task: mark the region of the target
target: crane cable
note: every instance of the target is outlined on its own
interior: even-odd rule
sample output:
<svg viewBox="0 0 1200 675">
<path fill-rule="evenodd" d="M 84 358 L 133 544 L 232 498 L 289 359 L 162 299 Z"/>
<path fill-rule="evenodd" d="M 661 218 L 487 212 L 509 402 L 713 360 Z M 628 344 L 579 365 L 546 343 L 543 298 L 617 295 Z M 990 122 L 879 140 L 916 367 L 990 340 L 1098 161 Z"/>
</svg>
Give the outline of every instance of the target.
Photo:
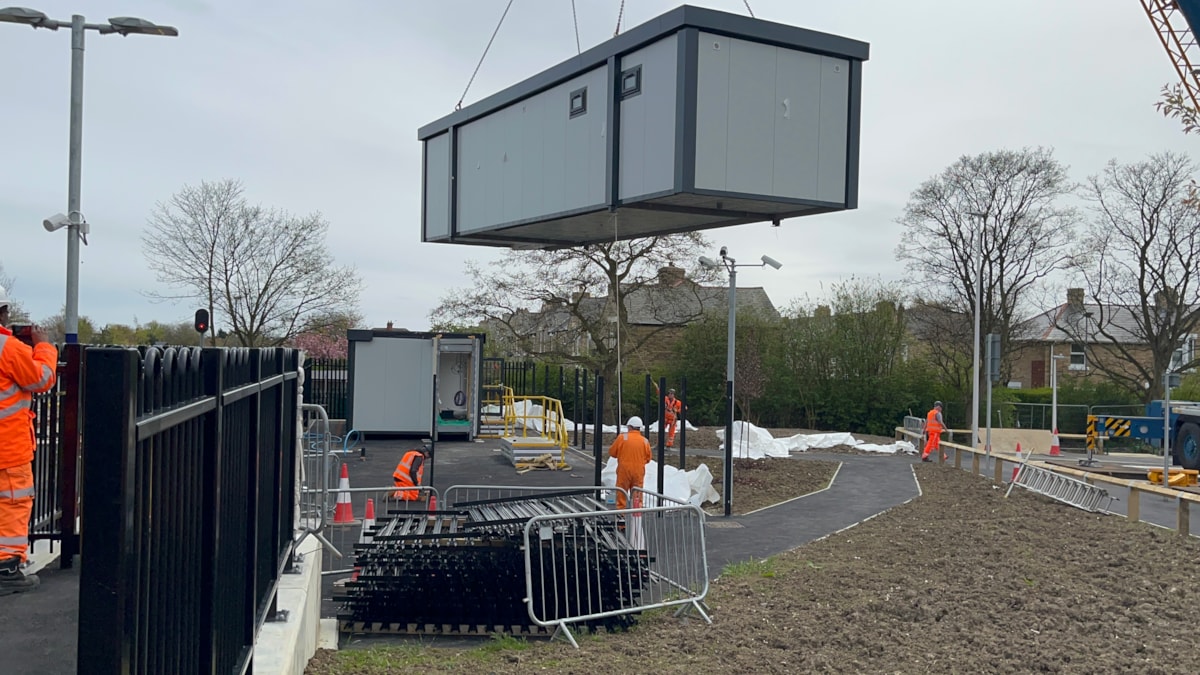
<svg viewBox="0 0 1200 675">
<path fill-rule="evenodd" d="M 622 371 L 620 317 L 621 302 L 618 269 L 619 265 L 614 263 L 613 273 L 614 313 L 615 342 L 617 361 L 616 365 L 617 383 L 617 415 L 616 426 L 619 431 L 621 425 L 623 376 Z M 619 223 L 619 212 L 613 212 L 614 238 L 614 252 L 619 243 L 618 227 Z"/>
<path fill-rule="evenodd" d="M 571 0 L 572 15 L 574 26 L 576 45 L 577 43 L 577 54 L 581 53 L 581 49 L 577 16 L 575 0 Z"/>
<path fill-rule="evenodd" d="M 616 37 L 620 32 L 621 25 L 623 16 L 623 12 L 625 4 L 625 0 L 621 0 L 619 10 L 616 27 L 612 36 Z"/>
<path fill-rule="evenodd" d="M 753 11 L 750 6 L 749 0 L 743 0 L 743 1 L 748 12 L 752 18 L 756 18 Z"/>
<path fill-rule="evenodd" d="M 473 72 L 460 99 L 456 105 L 454 110 L 460 110 L 471 85 L 475 78 L 507 14 L 513 3 L 513 0 L 509 0 L 504 11 L 485 48 L 482 55 Z"/>
</svg>

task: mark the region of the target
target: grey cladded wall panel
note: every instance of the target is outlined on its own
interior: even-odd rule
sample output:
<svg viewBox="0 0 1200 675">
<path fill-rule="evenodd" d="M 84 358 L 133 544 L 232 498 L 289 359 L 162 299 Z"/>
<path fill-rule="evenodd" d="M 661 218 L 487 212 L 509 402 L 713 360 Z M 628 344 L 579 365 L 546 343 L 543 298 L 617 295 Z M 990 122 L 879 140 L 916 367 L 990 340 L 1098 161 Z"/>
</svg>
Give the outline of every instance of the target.
<svg viewBox="0 0 1200 675">
<path fill-rule="evenodd" d="M 824 56 L 821 59 L 821 99 L 819 133 L 824 139 L 843 139 L 848 136 L 849 110 L 850 65 L 847 60 Z M 847 148 L 845 143 L 828 142 L 821 145 L 819 156 L 819 180 L 816 198 L 824 201 L 841 202 L 846 198 Z"/>
<path fill-rule="evenodd" d="M 818 191 L 818 159 L 821 148 L 820 130 L 816 121 L 820 119 L 821 96 L 815 94 L 820 91 L 822 58 L 817 55 L 780 48 L 778 55 L 776 78 L 778 101 L 775 110 L 775 139 L 773 163 L 773 184 L 769 194 L 777 196 L 796 196 L 816 197 Z"/>
<path fill-rule="evenodd" d="M 701 32 L 698 46 L 696 188 L 840 203 L 845 201 L 850 64 L 847 60 Z"/>
<path fill-rule="evenodd" d="M 497 225 L 603 204 L 606 163 L 605 130 L 605 107 L 608 103 L 606 68 L 597 68 L 522 101 L 512 104 L 462 126 L 459 137 L 458 230 L 463 233 L 484 230 Z M 569 100 L 571 92 L 587 87 L 587 105 L 585 114 L 570 118 Z"/>
<path fill-rule="evenodd" d="M 422 433 L 430 431 L 431 424 L 430 405 L 432 398 L 432 372 L 433 356 L 432 339 L 419 339 L 378 338 L 373 340 L 356 342 L 352 423 L 355 428 L 365 432 Z"/>
<path fill-rule="evenodd" d="M 424 203 L 425 215 L 425 237 L 436 238 L 449 236 L 449 217 L 450 191 L 449 187 L 450 167 L 450 136 L 448 132 L 427 140 L 425 150 L 426 154 Z"/>
<path fill-rule="evenodd" d="M 727 145 L 729 118 L 729 79 L 730 61 L 729 38 L 701 32 L 699 36 L 697 60 L 695 185 L 699 189 L 727 190 L 727 166 L 728 160 Z"/>
<path fill-rule="evenodd" d="M 753 42 L 727 38 L 730 62 L 728 83 L 729 91 L 729 109 L 727 142 L 726 190 L 752 194 L 768 194 L 773 188 L 774 115 L 776 101 L 776 47 Z M 700 45 L 707 43 L 702 34 Z"/>
<path fill-rule="evenodd" d="M 619 198 L 623 200 L 635 199 L 640 196 L 668 191 L 674 187 L 674 175 L 676 104 L 678 69 L 677 33 L 622 57 L 620 67 L 625 72 L 641 65 L 641 92 L 621 100 L 620 123 L 620 165 L 618 176 L 620 183 Z"/>
</svg>

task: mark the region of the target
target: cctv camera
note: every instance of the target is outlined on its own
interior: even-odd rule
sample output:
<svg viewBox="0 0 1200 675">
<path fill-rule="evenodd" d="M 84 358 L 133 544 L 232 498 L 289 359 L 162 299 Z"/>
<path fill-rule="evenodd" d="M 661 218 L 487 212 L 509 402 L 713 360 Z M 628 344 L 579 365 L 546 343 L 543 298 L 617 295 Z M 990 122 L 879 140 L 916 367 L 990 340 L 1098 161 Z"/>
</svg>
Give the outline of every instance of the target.
<svg viewBox="0 0 1200 675">
<path fill-rule="evenodd" d="M 762 255 L 761 259 L 763 263 L 772 267 L 777 270 L 781 268 L 782 264 L 778 261 L 766 255 Z"/>
<path fill-rule="evenodd" d="M 717 267 L 718 263 L 711 259 L 706 256 L 702 256 L 698 259 L 701 266 L 707 269 L 712 269 Z"/>
<path fill-rule="evenodd" d="M 727 257 L 727 247 L 723 245 L 720 249 L 719 253 L 722 258 Z"/>
<path fill-rule="evenodd" d="M 53 232 L 69 225 L 70 221 L 66 215 L 59 213 L 48 218 L 43 221 L 43 227 L 49 232 Z"/>
</svg>

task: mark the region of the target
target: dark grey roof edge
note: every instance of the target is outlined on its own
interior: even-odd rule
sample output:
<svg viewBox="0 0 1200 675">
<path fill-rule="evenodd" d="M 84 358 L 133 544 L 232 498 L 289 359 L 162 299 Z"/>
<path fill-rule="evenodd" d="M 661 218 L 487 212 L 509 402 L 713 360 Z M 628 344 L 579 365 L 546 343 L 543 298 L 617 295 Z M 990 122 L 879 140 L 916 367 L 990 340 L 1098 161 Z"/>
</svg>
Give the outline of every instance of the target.
<svg viewBox="0 0 1200 675">
<path fill-rule="evenodd" d="M 750 39 L 796 49 L 854 60 L 864 61 L 869 58 L 869 44 L 836 35 L 701 7 L 682 5 L 635 27 L 580 54 L 468 106 L 443 117 L 418 129 L 418 140 L 422 141 L 556 85 L 591 69 L 605 64 L 609 57 L 629 53 L 685 27 L 693 27 L 709 32 Z"/>
</svg>

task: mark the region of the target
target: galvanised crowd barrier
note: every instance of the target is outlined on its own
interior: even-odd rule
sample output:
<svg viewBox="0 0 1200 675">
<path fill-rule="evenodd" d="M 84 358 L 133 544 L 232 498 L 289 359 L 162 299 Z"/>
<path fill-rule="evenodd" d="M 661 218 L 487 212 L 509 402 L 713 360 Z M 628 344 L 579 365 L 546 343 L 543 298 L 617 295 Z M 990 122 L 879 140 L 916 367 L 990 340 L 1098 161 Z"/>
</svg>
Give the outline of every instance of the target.
<svg viewBox="0 0 1200 675">
<path fill-rule="evenodd" d="M 673 504 L 664 506 L 532 517 L 524 526 L 526 593 L 525 601 L 531 621 L 543 627 L 553 627 L 578 648 L 568 624 L 633 614 L 654 608 L 678 606 L 677 616 L 692 608 L 707 622 L 711 622 L 703 604 L 709 586 L 704 531 L 704 512 L 692 504 Z M 651 495 L 662 502 L 671 501 L 666 496 L 634 490 L 635 499 Z"/>
<path fill-rule="evenodd" d="M 85 357 L 83 426 L 85 438 L 81 567 L 79 610 L 78 662 L 90 673 L 244 673 L 250 670 L 256 634 L 264 621 L 277 618 L 274 603 L 279 578 L 292 563 L 298 464 L 298 375 L 301 352 L 292 349 L 152 348 L 88 348 Z"/>
</svg>

